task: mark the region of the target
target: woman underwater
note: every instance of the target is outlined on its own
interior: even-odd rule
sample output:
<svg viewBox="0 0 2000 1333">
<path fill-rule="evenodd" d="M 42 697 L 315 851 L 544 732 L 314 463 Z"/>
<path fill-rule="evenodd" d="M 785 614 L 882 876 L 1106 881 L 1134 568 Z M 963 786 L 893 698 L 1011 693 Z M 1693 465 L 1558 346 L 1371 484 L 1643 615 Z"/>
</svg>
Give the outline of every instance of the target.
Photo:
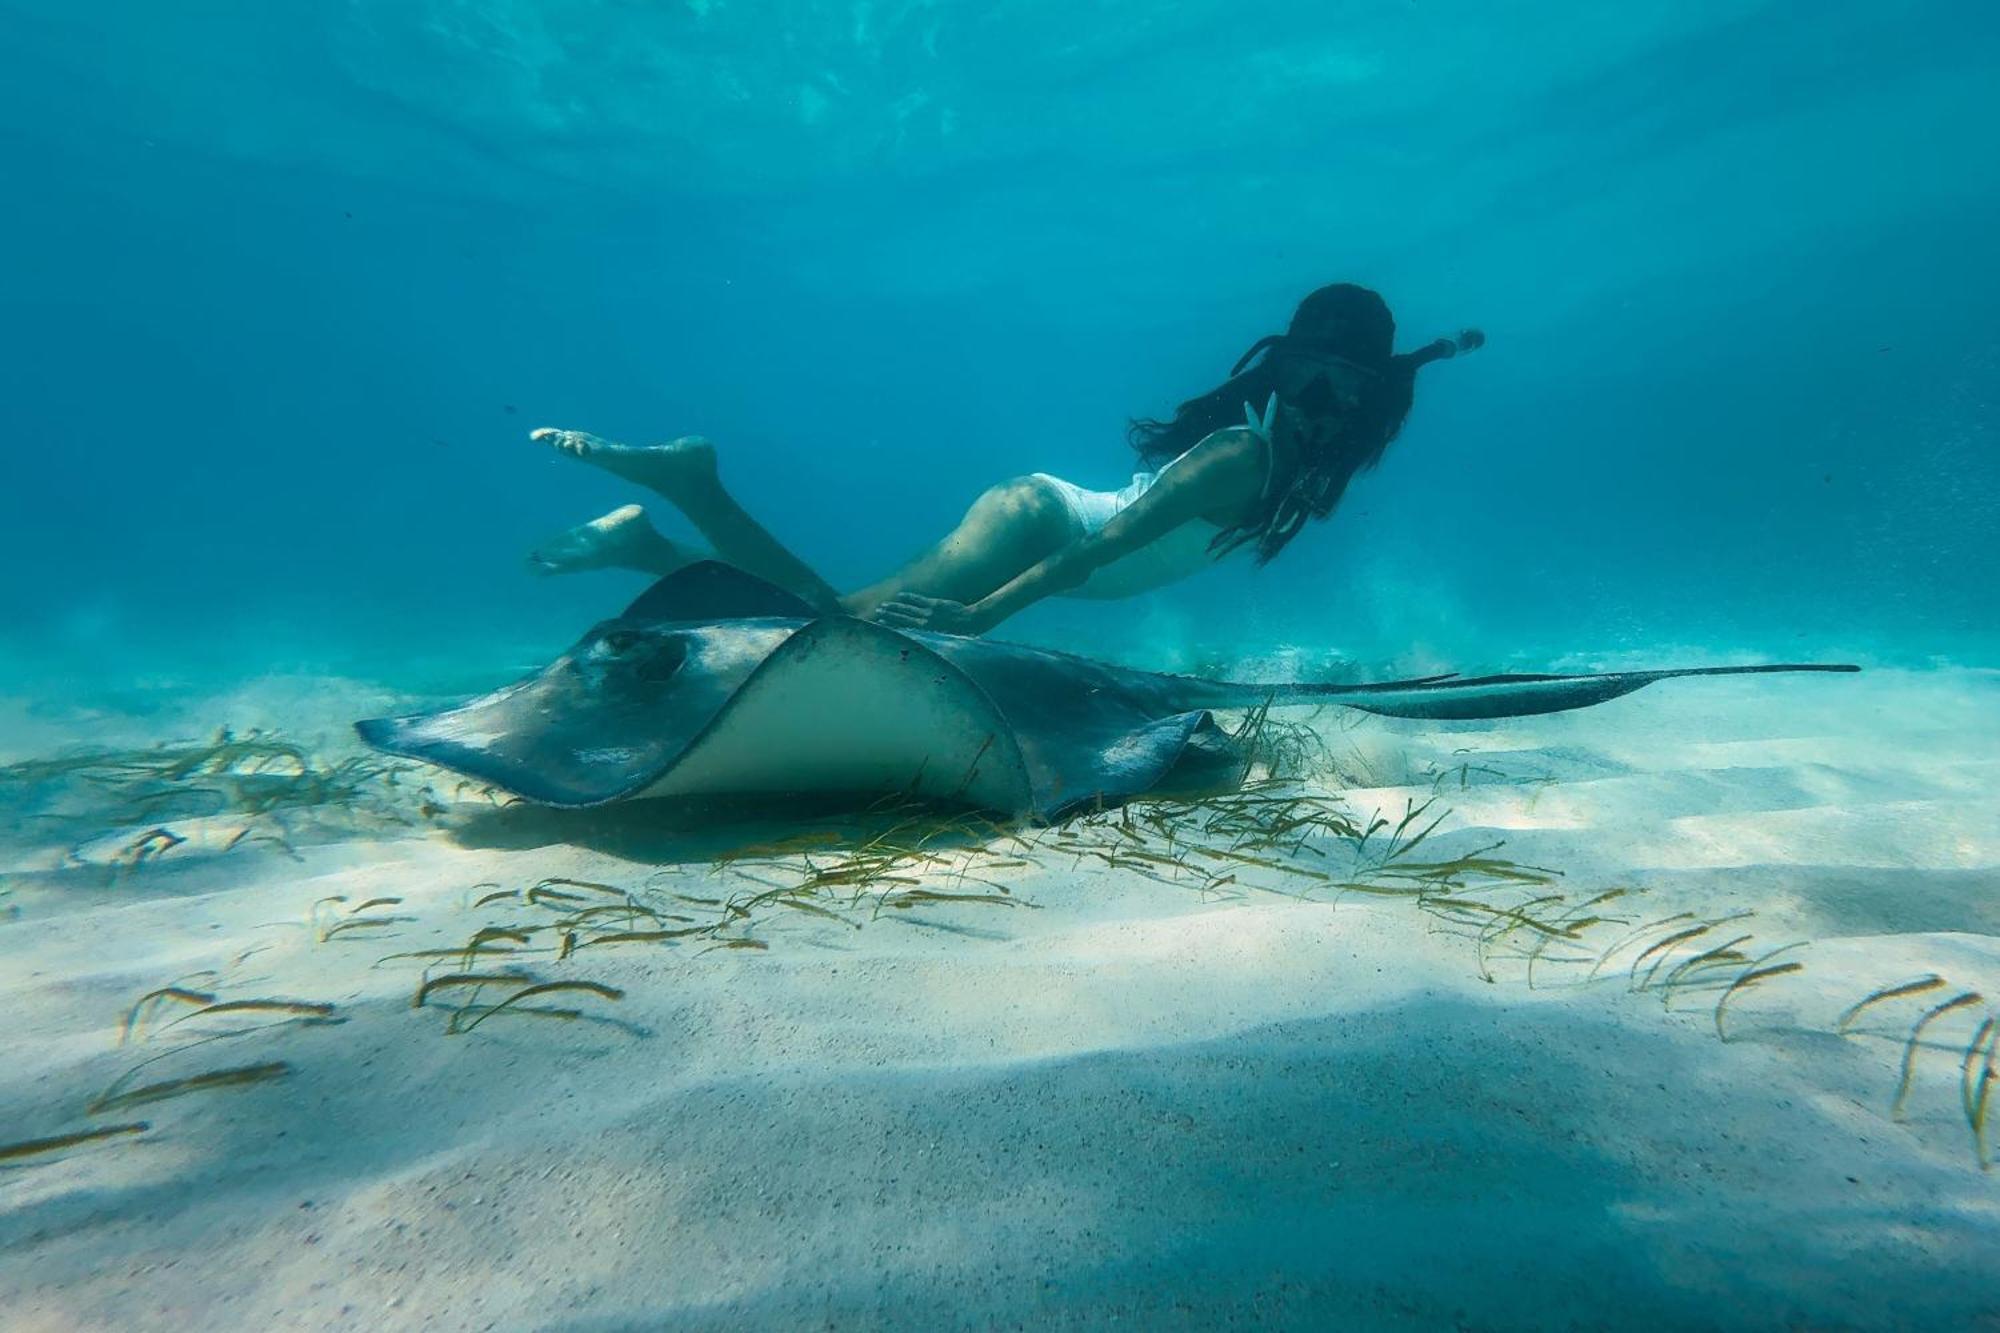
<svg viewBox="0 0 2000 1333">
<path fill-rule="evenodd" d="M 570 430 L 539 428 L 530 437 L 652 490 L 677 506 L 725 560 L 799 595 L 825 611 L 864 616 L 895 627 L 980 635 L 1043 597 L 1123 598 L 1174 582 L 1237 550 L 1250 547 L 1260 565 L 1274 558 L 1309 520 L 1330 516 L 1353 476 L 1377 463 L 1412 406 L 1415 375 L 1424 364 L 1472 350 L 1485 340 L 1476 329 L 1405 354 L 1393 353 L 1394 319 L 1384 299 L 1368 288 L 1341 283 L 1319 289 L 1301 301 L 1286 333 L 1263 338 L 1245 353 L 1222 385 L 1181 405 L 1170 421 L 1135 420 L 1129 438 L 1149 470 L 1115 493 L 1092 491 L 1041 473 L 994 486 L 977 499 L 951 534 L 887 579 L 843 596 L 756 522 L 721 485 L 711 444 L 694 436 L 655 446 L 626 446 Z M 700 557 L 661 536 L 634 504 L 564 533 L 529 557 L 531 566 L 546 574 L 616 566 L 662 576 Z"/>
</svg>

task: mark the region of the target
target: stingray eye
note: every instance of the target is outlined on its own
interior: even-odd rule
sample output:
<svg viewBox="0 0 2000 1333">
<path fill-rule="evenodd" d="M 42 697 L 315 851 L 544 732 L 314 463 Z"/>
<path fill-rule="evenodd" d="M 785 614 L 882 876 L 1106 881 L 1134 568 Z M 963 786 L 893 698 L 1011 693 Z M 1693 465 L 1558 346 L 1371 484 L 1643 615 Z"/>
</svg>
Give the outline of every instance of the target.
<svg viewBox="0 0 2000 1333">
<path fill-rule="evenodd" d="M 603 636 L 601 643 L 605 651 L 613 655 L 621 656 L 630 652 L 640 643 L 642 636 L 636 632 L 628 630 L 615 630 Z"/>
<path fill-rule="evenodd" d="M 686 660 L 688 648 L 686 639 L 681 636 L 673 636 L 658 643 L 655 649 L 637 668 L 639 676 L 644 679 L 657 682 L 669 679 L 679 670 Z"/>
</svg>

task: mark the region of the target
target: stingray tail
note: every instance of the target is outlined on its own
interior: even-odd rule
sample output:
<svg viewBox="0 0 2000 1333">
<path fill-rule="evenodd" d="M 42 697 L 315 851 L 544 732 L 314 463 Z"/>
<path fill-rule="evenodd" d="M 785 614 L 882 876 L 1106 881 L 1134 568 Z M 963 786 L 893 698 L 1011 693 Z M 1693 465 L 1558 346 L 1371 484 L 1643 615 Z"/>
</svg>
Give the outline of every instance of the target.
<svg viewBox="0 0 2000 1333">
<path fill-rule="evenodd" d="M 1513 674 L 1476 677 L 1438 676 L 1366 685 L 1332 684 L 1253 685 L 1213 682 L 1219 694 L 1199 701 L 1208 707 L 1253 706 L 1267 700 L 1276 705 L 1334 704 L 1393 717 L 1463 720 L 1529 716 L 1584 707 L 1614 699 L 1661 680 L 1683 677 L 1806 672 L 1852 673 L 1861 668 L 1848 664 L 1792 664 L 1788 663 L 1570 675 Z"/>
</svg>

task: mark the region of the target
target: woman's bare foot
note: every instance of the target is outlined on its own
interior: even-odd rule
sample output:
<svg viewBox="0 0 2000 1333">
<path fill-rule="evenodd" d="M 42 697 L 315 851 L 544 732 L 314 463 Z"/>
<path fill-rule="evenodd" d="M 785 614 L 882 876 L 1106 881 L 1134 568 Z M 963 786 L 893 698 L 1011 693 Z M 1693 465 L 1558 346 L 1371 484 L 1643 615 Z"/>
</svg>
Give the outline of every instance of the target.
<svg viewBox="0 0 2000 1333">
<path fill-rule="evenodd" d="M 610 568 L 630 569 L 661 576 L 689 563 L 692 557 L 656 531 L 639 505 L 625 505 L 603 516 L 577 526 L 541 544 L 527 556 L 531 571 L 544 576 Z"/>
<path fill-rule="evenodd" d="M 719 485 L 713 444 L 700 436 L 686 436 L 661 445 L 635 446 L 608 441 L 581 431 L 542 427 L 531 432 L 530 439 L 550 446 L 560 453 L 600 467 L 627 480 L 656 491 L 678 504 L 698 498 Z"/>
</svg>

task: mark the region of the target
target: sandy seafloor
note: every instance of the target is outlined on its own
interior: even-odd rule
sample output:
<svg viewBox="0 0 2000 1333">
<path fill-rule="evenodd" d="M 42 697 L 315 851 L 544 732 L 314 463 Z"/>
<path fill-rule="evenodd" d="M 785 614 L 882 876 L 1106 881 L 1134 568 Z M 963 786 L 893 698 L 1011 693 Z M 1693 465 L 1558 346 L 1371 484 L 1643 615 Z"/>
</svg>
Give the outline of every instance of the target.
<svg viewBox="0 0 2000 1333">
<path fill-rule="evenodd" d="M 2000 1174 L 1980 1170 L 1964 1106 L 1961 1054 L 1989 1005 L 1967 1001 L 1926 1029 L 1901 1120 L 1891 1115 L 1906 1033 L 1926 1007 L 2000 982 L 2000 672 L 1953 670 L 1672 683 L 1587 712 L 1494 724 L 1383 722 L 1329 728 L 1337 761 L 1317 779 L 1362 816 L 1435 795 L 1453 812 L 1420 852 L 1437 859 L 1506 839 L 1502 857 L 1558 870 L 1566 906 L 1624 887 L 1585 938 L 1599 949 L 1648 920 L 1752 914 L 1662 954 L 1672 967 L 1740 933 L 1804 966 L 1739 992 L 1718 1040 L 1712 987 L 1631 989 L 1632 945 L 1598 972 L 1546 953 L 1530 986 L 1518 934 L 1484 957 L 1468 930 L 1401 897 L 1199 893 L 1053 849 L 1002 871 L 1017 906 L 935 900 L 842 921 L 773 909 L 748 928 L 764 950 L 645 940 L 478 963 L 615 986 L 623 999 L 564 992 L 580 1019 L 501 1015 L 454 1036 L 441 997 L 412 1008 L 424 961 L 389 959 L 552 912 L 475 899 L 560 876 L 628 888 L 656 905 L 740 893 L 707 860 L 732 837 L 693 819 L 555 818 L 406 784 L 383 800 L 401 819 L 294 809 L 234 844 L 240 817 L 178 817 L 168 804 L 99 815 L 12 787 L 0 897 L 0 1142 L 144 1120 L 147 1133 L 0 1163 L 0 1320 L 7 1328 L 1284 1327 L 2000 1327 Z M 225 697 L 187 696 L 143 714 L 4 706 L 4 762 L 78 740 L 134 745 L 268 725 L 341 758 L 345 722 L 394 702 L 384 691 L 339 680 L 277 679 Z M 286 1075 L 89 1116 L 89 1101 L 155 1055 L 124 1087 L 279 1060 Z M 121 1047 L 121 1024 L 139 996 L 174 983 L 218 998 L 324 1002 L 342 1022 L 251 1028 L 284 1015 L 158 1001 Z M 1872 1007 L 1842 1036 L 1839 1012 L 1875 989 L 1935 972 L 1944 985 Z M 187 840 L 134 866 L 126 847 L 158 825 Z M 370 897 L 401 899 L 359 914 L 406 919 L 319 936 Z M 934 866 L 917 888 L 967 888 Z"/>
</svg>

